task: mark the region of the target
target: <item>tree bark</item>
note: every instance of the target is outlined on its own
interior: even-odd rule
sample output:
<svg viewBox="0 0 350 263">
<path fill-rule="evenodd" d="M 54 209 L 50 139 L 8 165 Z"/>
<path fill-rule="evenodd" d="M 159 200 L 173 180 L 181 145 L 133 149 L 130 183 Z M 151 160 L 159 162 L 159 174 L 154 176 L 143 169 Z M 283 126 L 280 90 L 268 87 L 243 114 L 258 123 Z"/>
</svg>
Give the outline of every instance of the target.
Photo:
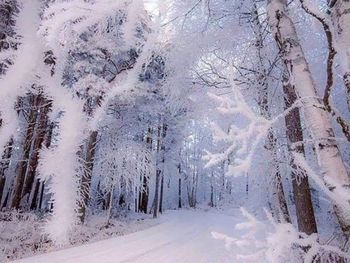
<svg viewBox="0 0 350 263">
<path fill-rule="evenodd" d="M 2 157 L 2 161 L 0 163 L 0 206 L 1 204 L 6 181 L 6 177 L 5 173 L 8 168 L 10 163 L 10 159 L 12 155 L 13 145 L 14 141 L 12 137 L 7 145 Z"/>
<path fill-rule="evenodd" d="M 28 124 L 25 138 L 23 146 L 23 153 L 21 159 L 18 164 L 17 169 L 17 175 L 15 181 L 12 200 L 11 205 L 12 208 L 19 209 L 20 205 L 24 183 L 30 152 L 36 124 L 38 112 L 38 106 L 40 103 L 41 98 L 36 95 L 31 95 L 30 99 L 30 103 L 31 107 L 29 116 L 28 120 Z"/>
<path fill-rule="evenodd" d="M 147 213 L 148 205 L 149 193 L 148 180 L 148 176 L 146 173 L 146 171 L 145 170 L 143 175 L 141 175 L 141 179 L 142 189 L 140 189 L 140 198 L 139 207 L 140 205 L 139 211 L 144 212 L 142 213 Z M 152 137 L 153 131 L 151 127 L 149 127 L 146 139 L 146 143 L 147 147 L 150 152 L 152 151 L 152 146 L 153 142 Z M 145 160 L 146 162 L 150 162 L 150 160 Z"/>
<path fill-rule="evenodd" d="M 31 210 L 37 210 L 37 209 L 41 210 L 42 208 L 42 203 L 44 195 L 44 191 L 45 181 L 41 182 L 40 179 L 37 179 L 36 185 L 34 190 L 33 197 L 31 200 L 30 207 Z M 51 125 L 47 125 L 47 129 L 45 133 L 44 143 L 46 148 L 49 148 L 51 144 L 52 136 L 54 127 L 54 123 L 49 124 Z M 40 196 L 39 194 L 40 191 Z"/>
<path fill-rule="evenodd" d="M 331 17 L 332 22 L 335 30 L 334 30 L 336 35 L 337 49 L 340 59 L 343 75 L 343 80 L 347 91 L 348 97 L 348 106 L 350 109 L 350 32 L 349 28 L 350 22 L 350 0 L 339 0 L 335 1 L 329 0 L 329 10 Z"/>
<path fill-rule="evenodd" d="M 181 189 L 182 185 L 181 184 L 181 178 L 179 178 L 178 187 L 178 208 L 181 209 L 182 207 L 182 199 L 181 194 L 182 196 Z"/>
<path fill-rule="evenodd" d="M 25 201 L 29 204 L 30 194 L 32 190 L 37 168 L 39 161 L 39 154 L 42 147 L 44 143 L 45 135 L 48 129 L 48 113 L 51 107 L 51 102 L 46 99 L 41 96 L 43 95 L 38 95 L 40 98 L 40 104 L 38 110 L 40 112 L 38 115 L 38 120 L 36 121 L 36 125 L 34 133 L 33 138 L 31 149 L 26 172 L 25 179 L 21 195 L 22 200 L 26 199 Z M 28 205 L 31 206 L 31 204 Z"/>
<path fill-rule="evenodd" d="M 159 193 L 159 188 L 160 174 L 161 172 L 158 168 L 156 171 L 156 176 L 155 193 L 153 205 L 153 218 L 156 218 L 158 215 L 158 209 Z"/>
<path fill-rule="evenodd" d="M 34 190 L 32 199 L 30 203 L 30 210 L 36 210 L 38 206 L 37 207 L 38 202 L 37 201 L 40 188 L 40 179 L 36 179 L 35 187 Z"/>
<path fill-rule="evenodd" d="M 317 233 L 317 228 L 309 185 L 308 178 L 299 167 L 298 169 L 292 157 L 290 160 L 290 167 L 292 168 L 292 172 L 293 194 L 295 203 L 298 226 L 299 231 L 303 232 L 309 235 L 313 233 Z M 298 153 L 304 155 L 304 147 L 302 143 L 303 139 L 303 135 L 299 110 L 298 108 L 293 108 L 285 118 L 286 126 L 286 132 L 288 140 L 291 145 L 298 144 L 294 146 L 290 147 L 289 151 Z M 283 87 L 285 96 L 285 102 L 286 108 L 290 108 L 298 100 L 293 86 L 289 83 L 285 83 Z"/>
<path fill-rule="evenodd" d="M 41 210 L 42 210 L 43 201 L 45 186 L 45 181 L 44 181 L 40 183 L 42 184 L 41 185 L 40 196 L 38 204 L 40 206 L 38 207 L 40 211 Z"/>
<path fill-rule="evenodd" d="M 158 214 L 159 198 L 159 191 L 160 177 L 162 172 L 161 169 L 160 164 L 159 166 L 160 160 L 159 162 L 160 155 L 161 139 L 161 132 L 162 128 L 159 123 L 157 137 L 156 153 L 157 155 L 156 166 L 156 177 L 155 190 L 155 194 L 153 204 L 153 218 L 156 218 Z"/>
<path fill-rule="evenodd" d="M 265 64 L 264 52 L 264 30 L 263 26 L 260 22 L 258 8 L 254 2 L 252 9 L 252 21 L 255 37 L 256 42 L 255 47 L 256 45 L 257 72 L 256 76 L 258 88 L 258 103 L 260 110 L 262 116 L 267 119 L 271 119 L 271 110 L 269 106 L 269 93 L 268 70 Z M 278 161 L 277 146 L 277 140 L 274 133 L 272 126 L 268 132 L 267 137 L 267 141 L 265 147 L 269 152 L 271 158 L 272 164 L 275 169 L 273 176 L 273 179 L 275 187 L 272 191 L 276 193 L 277 199 L 277 206 L 281 216 L 281 220 L 287 222 L 291 222 L 286 200 Z"/>
<path fill-rule="evenodd" d="M 160 193 L 159 208 L 159 212 L 162 213 L 163 213 L 163 202 L 164 186 L 164 171 L 162 171 L 161 176 L 160 189 Z"/>
<path fill-rule="evenodd" d="M 82 224 L 83 222 L 84 224 L 86 213 L 86 209 L 89 201 L 92 173 L 94 162 L 95 152 L 98 134 L 98 131 L 93 131 L 90 135 L 88 140 L 85 159 L 85 168 L 83 176 L 81 180 L 80 192 L 81 194 L 81 203 L 79 209 L 79 218 Z"/>
<path fill-rule="evenodd" d="M 165 140 L 167 133 L 167 123 L 166 125 L 163 121 L 162 129 L 162 133 L 161 148 L 160 147 L 161 155 L 161 179 L 160 192 L 159 211 L 161 214 L 163 211 L 163 204 L 164 186 L 164 173 L 165 155 Z"/>
<path fill-rule="evenodd" d="M 294 81 L 295 91 L 303 106 L 304 116 L 315 146 L 318 160 L 322 173 L 324 181 L 331 191 L 336 193 L 344 187 L 349 188 L 350 182 L 348 174 L 335 139 L 334 134 L 328 114 L 322 108 L 322 101 L 318 98 L 314 82 L 293 22 L 287 12 L 287 0 L 268 0 L 268 12 L 269 22 L 274 34 L 277 43 L 281 51 L 283 59 L 289 74 Z M 335 206 L 335 210 L 344 233 L 350 234 L 350 219 L 347 215 L 346 208 L 340 205 L 333 200 Z"/>
</svg>

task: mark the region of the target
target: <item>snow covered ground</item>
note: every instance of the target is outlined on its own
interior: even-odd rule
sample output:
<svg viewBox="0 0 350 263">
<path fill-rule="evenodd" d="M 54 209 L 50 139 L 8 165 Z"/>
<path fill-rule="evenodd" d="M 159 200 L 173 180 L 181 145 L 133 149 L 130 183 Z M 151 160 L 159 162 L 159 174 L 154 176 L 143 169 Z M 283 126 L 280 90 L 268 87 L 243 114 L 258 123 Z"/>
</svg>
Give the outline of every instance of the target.
<svg viewBox="0 0 350 263">
<path fill-rule="evenodd" d="M 227 215 L 213 211 L 196 211 L 182 210 L 180 211 L 170 211 L 162 216 L 160 224 L 142 231 L 127 235 L 63 250 L 15 261 L 13 262 L 22 263 L 63 263 L 94 263 L 149 262 L 168 262 L 166 263 L 177 262 L 185 263 L 188 262 L 218 262 L 222 263 L 229 262 L 243 262 L 236 259 L 236 253 L 240 254 L 245 251 L 238 251 L 229 247 L 225 241 L 217 238 L 218 234 L 237 238 L 240 232 L 234 229 L 235 224 L 245 221 L 238 211 L 235 216 Z"/>
</svg>

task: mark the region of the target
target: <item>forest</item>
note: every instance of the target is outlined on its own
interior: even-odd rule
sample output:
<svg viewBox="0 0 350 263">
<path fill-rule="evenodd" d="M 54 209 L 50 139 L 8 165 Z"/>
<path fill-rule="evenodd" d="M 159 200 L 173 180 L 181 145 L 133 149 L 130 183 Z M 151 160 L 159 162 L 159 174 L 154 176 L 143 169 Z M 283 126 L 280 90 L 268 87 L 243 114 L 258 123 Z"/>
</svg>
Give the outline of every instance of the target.
<svg viewBox="0 0 350 263">
<path fill-rule="evenodd" d="M 350 0 L 0 0 L 0 262 L 46 263 L 53 262 L 96 263 L 139 262 L 148 263 L 197 262 L 350 263 Z"/>
</svg>

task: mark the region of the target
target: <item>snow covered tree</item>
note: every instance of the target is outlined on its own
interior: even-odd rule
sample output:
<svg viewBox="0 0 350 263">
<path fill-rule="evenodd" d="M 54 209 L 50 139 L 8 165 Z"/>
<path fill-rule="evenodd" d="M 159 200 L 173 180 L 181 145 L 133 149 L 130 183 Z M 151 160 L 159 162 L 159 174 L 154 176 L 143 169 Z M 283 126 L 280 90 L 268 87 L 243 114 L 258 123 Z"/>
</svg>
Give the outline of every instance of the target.
<svg viewBox="0 0 350 263">
<path fill-rule="evenodd" d="M 318 98 L 314 81 L 312 76 L 293 22 L 288 14 L 287 7 L 287 2 L 283 0 L 270 0 L 267 5 L 271 29 L 273 28 L 275 37 L 283 55 L 284 62 L 290 75 L 293 76 L 293 84 L 297 95 L 302 105 L 306 121 L 309 125 L 310 132 L 315 145 L 317 156 L 321 169 L 325 183 L 333 192 L 340 193 L 347 188 L 350 182 L 349 176 L 340 152 L 334 137 L 334 134 L 328 114 L 322 108 L 322 102 Z M 348 216 L 346 212 L 347 208 L 333 200 L 340 223 L 345 233 L 348 233 L 350 224 Z"/>
</svg>

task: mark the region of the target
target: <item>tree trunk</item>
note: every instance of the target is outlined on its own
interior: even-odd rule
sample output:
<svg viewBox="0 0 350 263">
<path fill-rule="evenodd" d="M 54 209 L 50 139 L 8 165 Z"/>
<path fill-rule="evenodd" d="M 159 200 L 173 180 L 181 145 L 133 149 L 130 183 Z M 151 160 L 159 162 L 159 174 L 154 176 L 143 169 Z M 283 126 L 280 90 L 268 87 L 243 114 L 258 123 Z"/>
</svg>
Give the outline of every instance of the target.
<svg viewBox="0 0 350 263">
<path fill-rule="evenodd" d="M 6 180 L 5 176 L 1 177 L 0 178 L 0 206 L 1 208 L 2 199 L 4 191 Z"/>
<path fill-rule="evenodd" d="M 4 200 L 2 204 L 1 205 L 1 210 L 6 207 L 7 207 L 7 205 L 9 201 L 10 195 L 10 191 L 8 191 Z"/>
<path fill-rule="evenodd" d="M 179 178 L 178 189 L 178 208 L 181 209 L 182 207 L 182 203 L 181 190 L 181 186 L 182 188 L 181 183 L 181 178 Z"/>
<path fill-rule="evenodd" d="M 139 211 L 140 211 L 147 214 L 148 205 L 149 193 L 148 180 L 148 176 L 146 173 L 146 171 L 143 172 L 145 173 L 141 176 L 142 184 L 142 188 L 140 192 L 140 200 L 139 204 L 140 208 Z M 153 131 L 151 127 L 149 127 L 146 139 L 146 143 L 147 147 L 150 152 L 152 151 L 152 146 L 153 142 L 152 137 Z M 150 162 L 150 160 L 145 160 L 146 162 Z"/>
<path fill-rule="evenodd" d="M 335 30 L 334 31 L 336 35 L 337 49 L 340 59 L 344 83 L 347 90 L 348 98 L 348 106 L 350 109 L 350 33 L 349 29 L 350 21 L 350 0 L 329 0 L 329 10 L 331 15 L 331 19 Z"/>
<path fill-rule="evenodd" d="M 148 180 L 146 175 L 144 176 L 143 177 L 143 181 L 142 186 L 141 197 L 140 208 L 139 210 L 144 213 L 147 214 L 148 204 L 149 191 L 148 184 Z"/>
<path fill-rule="evenodd" d="M 164 186 L 164 174 L 163 172 L 165 171 L 162 171 L 161 177 L 160 188 L 160 193 L 159 208 L 159 212 L 162 213 L 163 213 L 163 202 Z"/>
<path fill-rule="evenodd" d="M 315 86 L 308 64 L 306 60 L 293 22 L 287 13 L 287 0 L 268 0 L 268 9 L 267 7 L 270 26 L 274 32 L 275 39 L 282 53 L 283 59 L 289 74 L 294 81 L 295 91 L 303 106 L 305 119 L 309 130 L 315 145 L 318 160 L 322 173 L 325 184 L 336 194 L 341 190 L 350 186 L 350 180 L 339 150 L 335 140 L 334 134 L 329 117 L 326 112 L 322 109 L 322 102 L 317 95 Z M 350 219 L 347 215 L 346 208 L 332 200 L 335 206 L 335 210 L 344 233 L 350 234 Z"/>
<path fill-rule="evenodd" d="M 42 182 L 41 183 L 41 187 L 40 194 L 39 203 L 38 201 L 39 207 L 38 206 L 39 210 L 42 210 L 43 199 L 44 195 L 45 185 L 45 181 L 44 181 Z"/>
<path fill-rule="evenodd" d="M 298 226 L 299 231 L 303 232 L 309 235 L 313 233 L 317 233 L 317 227 L 314 212 L 308 179 L 307 175 L 302 173 L 304 172 L 296 166 L 292 157 L 290 160 L 290 166 L 292 170 L 293 194 L 295 203 Z M 286 132 L 288 140 L 290 144 L 301 143 L 303 140 L 303 135 L 299 110 L 298 108 L 294 108 L 285 118 L 286 126 Z M 286 108 L 290 108 L 297 100 L 297 96 L 295 92 L 294 87 L 288 83 L 283 86 L 285 97 Z M 304 148 L 302 144 L 290 147 L 289 151 L 298 153 L 304 155 Z"/>
<path fill-rule="evenodd" d="M 165 139 L 167 132 L 167 125 L 163 123 L 162 128 L 162 132 L 161 149 L 160 147 L 161 155 L 161 179 L 160 192 L 159 211 L 161 214 L 163 211 L 163 204 L 164 186 L 164 173 L 165 155 Z"/>
<path fill-rule="evenodd" d="M 5 173 L 8 168 L 10 163 L 10 159 L 12 155 L 13 145 L 14 141 L 12 137 L 7 145 L 2 157 L 2 161 L 0 163 L 0 206 L 2 200 L 4 189 L 6 181 L 6 177 Z"/>
<path fill-rule="evenodd" d="M 159 159 L 161 143 L 161 132 L 162 128 L 159 123 L 157 137 L 156 153 L 157 155 L 156 166 L 156 175 L 155 194 L 153 204 L 153 218 L 156 218 L 158 214 L 159 198 L 159 186 L 161 173 L 161 169 L 159 165 Z"/>
<path fill-rule="evenodd" d="M 31 106 L 26 134 L 23 146 L 23 154 L 18 164 L 17 169 L 17 175 L 15 181 L 11 206 L 12 208 L 19 209 L 20 205 L 25 177 L 28 164 L 28 159 L 29 159 L 32 142 L 38 113 L 38 105 L 40 105 L 40 97 L 36 95 L 31 95 L 30 100 L 30 106 Z"/>
<path fill-rule="evenodd" d="M 255 36 L 256 44 L 256 52 L 257 66 L 258 68 L 256 77 L 258 85 L 258 103 L 260 110 L 262 116 L 267 119 L 271 119 L 271 110 L 269 106 L 269 93 L 268 70 L 267 66 L 265 65 L 264 42 L 264 30 L 263 26 L 260 22 L 258 9 L 255 3 L 253 5 L 252 15 L 253 27 Z M 271 158 L 272 164 L 275 170 L 273 176 L 272 174 L 273 178 L 275 189 L 272 191 L 276 193 L 277 199 L 277 205 L 279 212 L 282 221 L 287 222 L 291 222 L 284 191 L 283 184 L 281 176 L 277 151 L 277 140 L 274 133 L 273 128 L 270 128 L 267 137 L 267 141 L 265 147 L 269 152 Z"/>
<path fill-rule="evenodd" d="M 42 97 L 42 95 L 38 95 L 40 98 L 40 110 L 38 107 L 38 111 L 40 111 L 36 124 L 37 124 L 34 132 L 30 156 L 28 161 L 25 179 L 21 195 L 21 199 L 26 201 L 28 204 L 30 197 L 30 193 L 31 193 L 37 168 L 39 161 L 39 154 L 44 142 L 45 136 L 46 131 L 47 133 L 48 119 L 48 113 L 51 107 L 51 103 L 47 100 Z"/>
<path fill-rule="evenodd" d="M 86 214 L 86 209 L 89 201 L 92 173 L 94 162 L 95 152 L 97 139 L 98 135 L 98 131 L 93 131 L 90 135 L 88 141 L 86 150 L 85 163 L 85 167 L 84 174 L 81 181 L 81 193 L 81 203 L 79 209 L 79 216 L 81 223 L 84 223 Z"/>
<path fill-rule="evenodd" d="M 211 176 L 210 194 L 210 207 L 214 207 L 214 194 L 213 179 L 213 173 Z"/>
<path fill-rule="evenodd" d="M 42 208 L 42 202 L 44 194 L 44 186 L 45 182 L 40 182 L 40 179 L 37 179 L 36 185 L 34 191 L 33 196 L 31 200 L 30 207 L 31 210 L 37 210 L 37 209 L 41 210 Z M 51 125 L 47 125 L 46 129 L 43 143 L 44 143 L 46 148 L 49 148 L 51 144 L 52 136 L 54 127 L 54 123 L 49 124 Z M 39 194 L 40 191 L 40 196 Z"/>
<path fill-rule="evenodd" d="M 158 209 L 159 193 L 159 188 L 160 174 L 161 172 L 158 168 L 156 171 L 156 176 L 155 193 L 153 207 L 153 218 L 156 218 L 158 214 Z"/>
<path fill-rule="evenodd" d="M 108 211 L 107 216 L 107 225 L 111 224 L 110 223 L 111 216 L 112 216 L 113 205 L 114 189 L 115 187 L 112 183 L 111 189 L 107 196 L 107 200 L 106 203 L 108 207 L 107 208 Z"/>
<path fill-rule="evenodd" d="M 271 128 L 268 134 L 268 143 L 267 147 L 270 151 L 272 155 L 272 160 L 275 167 L 274 177 L 276 190 L 277 199 L 278 207 L 279 208 L 282 221 L 289 223 L 291 222 L 291 221 L 286 200 L 285 196 L 284 189 L 279 166 L 276 145 L 276 139 L 272 130 Z"/>
<path fill-rule="evenodd" d="M 37 208 L 37 203 L 38 205 L 37 199 L 38 201 L 38 195 L 40 187 L 40 181 L 38 178 L 36 181 L 34 190 L 32 199 L 31 200 L 30 206 L 30 210 L 36 210 Z"/>
</svg>

